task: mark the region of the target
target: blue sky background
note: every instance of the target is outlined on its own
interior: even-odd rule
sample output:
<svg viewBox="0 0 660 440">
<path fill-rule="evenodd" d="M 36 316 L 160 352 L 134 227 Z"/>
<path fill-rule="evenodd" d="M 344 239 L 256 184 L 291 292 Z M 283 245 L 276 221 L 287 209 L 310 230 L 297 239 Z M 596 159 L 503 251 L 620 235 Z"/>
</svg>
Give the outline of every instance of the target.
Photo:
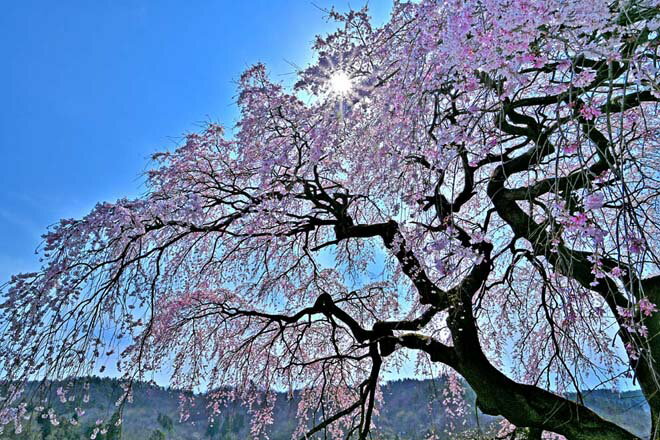
<svg viewBox="0 0 660 440">
<path fill-rule="evenodd" d="M 63 218 L 84 216 L 99 201 L 138 196 L 142 192 L 141 175 L 154 152 L 175 147 L 186 132 L 193 131 L 209 120 L 232 126 L 238 115 L 234 100 L 237 79 L 244 70 L 256 62 L 265 62 L 274 78 L 292 84 L 296 65 L 303 67 L 312 60 L 311 45 L 316 34 L 331 31 L 336 25 L 327 22 L 323 10 L 334 4 L 343 11 L 349 6 L 348 0 L 176 0 L 81 0 L 45 1 L 17 0 L 3 3 L 0 19 L 0 51 L 3 61 L 0 73 L 0 286 L 14 273 L 36 270 L 39 264 L 34 252 L 47 226 Z M 375 24 L 383 23 L 389 16 L 392 0 L 370 0 L 370 6 Z M 360 8 L 366 0 L 351 0 L 350 7 Z"/>
<path fill-rule="evenodd" d="M 0 74 L 0 284 L 14 273 L 39 268 L 34 253 L 47 226 L 64 217 L 81 217 L 100 201 L 140 195 L 142 175 L 151 153 L 176 146 L 185 132 L 194 131 L 209 119 L 230 126 L 236 122 L 235 83 L 242 71 L 257 61 L 265 62 L 274 78 L 290 83 L 294 81 L 295 65 L 304 66 L 312 60 L 311 45 L 315 35 L 335 28 L 322 10 L 334 4 L 341 10 L 361 7 L 365 0 L 260 0 L 240 1 L 218 0 L 129 0 L 29 1 L 5 2 L 0 19 L 0 52 L 4 61 Z M 391 0 L 373 0 L 369 2 L 375 24 L 385 22 L 391 9 Z"/>
</svg>

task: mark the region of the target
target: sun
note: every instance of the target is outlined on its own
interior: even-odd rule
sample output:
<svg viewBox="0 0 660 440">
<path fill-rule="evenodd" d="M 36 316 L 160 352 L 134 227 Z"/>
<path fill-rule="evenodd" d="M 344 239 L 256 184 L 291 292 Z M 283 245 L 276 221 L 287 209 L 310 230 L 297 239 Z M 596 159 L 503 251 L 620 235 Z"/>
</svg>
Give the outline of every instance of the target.
<svg viewBox="0 0 660 440">
<path fill-rule="evenodd" d="M 353 80 L 346 72 L 342 70 L 338 70 L 331 75 L 329 79 L 329 88 L 332 93 L 341 96 L 348 95 L 352 91 L 353 87 Z"/>
</svg>

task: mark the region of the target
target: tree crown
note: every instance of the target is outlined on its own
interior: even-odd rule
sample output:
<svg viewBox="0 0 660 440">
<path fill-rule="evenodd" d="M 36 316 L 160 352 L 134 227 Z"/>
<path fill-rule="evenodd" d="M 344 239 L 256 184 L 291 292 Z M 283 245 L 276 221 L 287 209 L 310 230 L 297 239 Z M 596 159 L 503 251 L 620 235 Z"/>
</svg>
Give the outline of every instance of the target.
<svg viewBox="0 0 660 440">
<path fill-rule="evenodd" d="M 379 397 L 379 378 L 416 353 L 420 371 L 449 371 L 464 378 L 475 391 L 481 411 L 505 416 L 511 423 L 577 438 L 631 438 L 624 430 L 554 393 L 581 389 L 595 377 L 608 384 L 624 373 L 635 377 L 649 401 L 655 429 L 660 412 L 657 360 L 660 356 L 657 279 L 658 195 L 658 3 L 653 1 L 424 0 L 418 3 L 396 2 L 390 21 L 380 28 L 371 27 L 366 10 L 329 14 L 341 24 L 336 32 L 316 40 L 317 62 L 302 71 L 292 91 L 269 79 L 264 65 L 255 65 L 240 76 L 238 104 L 242 115 L 234 137 L 215 124 L 189 136 L 179 149 L 155 155 L 144 197 L 99 204 L 81 220 L 63 220 L 44 236 L 42 271 L 15 276 L 6 287 L 0 315 L 0 372 L 7 383 L 80 374 L 117 360 L 116 368 L 130 380 L 168 370 L 175 386 L 193 389 L 208 387 L 218 403 L 239 397 L 252 409 L 254 437 L 262 435 L 269 423 L 274 389 L 301 389 L 299 437 L 324 432 L 338 438 L 349 435 L 366 438 Z M 26 407 L 5 405 L 2 422 L 19 424 Z M 611 344 L 615 333 L 625 350 L 619 351 Z"/>
</svg>

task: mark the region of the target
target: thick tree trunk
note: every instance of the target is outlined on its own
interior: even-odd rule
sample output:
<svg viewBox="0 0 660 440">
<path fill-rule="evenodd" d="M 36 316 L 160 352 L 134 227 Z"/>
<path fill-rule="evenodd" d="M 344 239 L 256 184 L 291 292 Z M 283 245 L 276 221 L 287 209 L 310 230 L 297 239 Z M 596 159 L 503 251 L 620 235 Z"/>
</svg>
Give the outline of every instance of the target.
<svg viewBox="0 0 660 440">
<path fill-rule="evenodd" d="M 473 311 L 472 297 L 488 277 L 490 269 L 490 249 L 484 248 L 485 256 L 481 264 L 475 268 L 463 284 L 464 288 L 455 299 L 447 321 L 454 341 L 454 367 L 468 383 L 477 395 L 477 404 L 484 413 L 491 415 L 501 415 L 517 426 L 549 431 L 563 435 L 570 440 L 629 440 L 638 438 L 619 426 L 602 418 L 588 408 L 538 387 L 514 382 L 491 364 L 482 349 Z"/>
<path fill-rule="evenodd" d="M 645 317 L 643 321 L 648 330 L 648 337 L 644 338 L 641 345 L 647 349 L 640 351 L 640 358 L 634 367 L 637 380 L 648 403 L 650 408 L 652 429 L 650 439 L 655 440 L 660 439 L 660 313 L 655 313 L 649 317 Z M 644 282 L 644 294 L 655 304 L 660 304 L 660 281 L 659 276 Z"/>
<path fill-rule="evenodd" d="M 557 254 L 550 251 L 550 241 L 544 228 L 536 222 L 518 206 L 515 200 L 510 198 L 510 191 L 504 187 L 506 176 L 520 168 L 526 168 L 531 157 L 522 156 L 511 161 L 508 165 L 495 170 L 489 184 L 488 193 L 500 217 L 507 222 L 516 235 L 527 238 L 534 248 L 536 253 L 543 256 L 560 272 L 575 279 L 587 289 L 594 290 L 604 298 L 621 327 L 620 335 L 624 343 L 632 342 L 640 351 L 640 358 L 629 357 L 630 367 L 635 371 L 636 379 L 650 406 L 652 423 L 651 440 L 660 440 L 660 354 L 660 313 L 642 319 L 648 330 L 648 337 L 628 332 L 625 328 L 625 320 L 619 316 L 618 307 L 629 306 L 628 300 L 619 291 L 618 285 L 605 279 L 594 287 L 595 280 L 587 254 L 560 246 L 559 253 L 567 254 L 572 263 L 570 271 L 564 271 Z M 641 292 L 635 291 L 638 301 L 643 294 L 655 304 L 660 302 L 660 276 L 643 283 Z M 588 439 L 631 438 L 629 433 L 613 432 L 595 432 L 594 436 L 587 432 L 570 434 L 569 438 Z"/>
<path fill-rule="evenodd" d="M 459 350 L 459 371 L 477 395 L 477 404 L 485 414 L 502 416 L 517 426 L 544 430 L 564 435 L 568 440 L 629 440 L 638 438 L 624 429 L 600 417 L 588 408 L 536 387 L 515 382 L 504 375 L 491 365 L 481 351 L 480 346 L 473 349 Z"/>
</svg>

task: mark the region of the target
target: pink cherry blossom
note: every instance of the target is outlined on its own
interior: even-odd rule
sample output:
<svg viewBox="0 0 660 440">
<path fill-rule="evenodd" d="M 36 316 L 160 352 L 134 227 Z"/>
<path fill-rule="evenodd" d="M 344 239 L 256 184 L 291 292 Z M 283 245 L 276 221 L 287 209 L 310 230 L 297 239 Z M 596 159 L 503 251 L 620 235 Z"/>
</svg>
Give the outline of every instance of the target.
<svg viewBox="0 0 660 440">
<path fill-rule="evenodd" d="M 646 298 L 643 298 L 639 301 L 638 306 L 640 310 L 640 311 L 643 315 L 648 317 L 652 315 L 653 313 L 657 312 L 657 308 L 656 305 L 651 302 Z"/>
<path fill-rule="evenodd" d="M 566 393 L 589 387 L 595 377 L 615 387 L 632 371 L 659 427 L 658 344 L 653 343 L 660 316 L 651 300 L 659 287 L 660 207 L 660 119 L 657 94 L 657 38 L 649 31 L 658 15 L 657 1 L 618 2 L 563 0 L 424 0 L 395 3 L 389 21 L 374 27 L 366 10 L 328 13 L 338 29 L 315 39 L 313 63 L 300 69 L 293 88 L 272 77 L 263 63 L 249 67 L 238 79 L 237 104 L 240 114 L 234 131 L 212 123 L 185 137 L 177 148 L 154 155 L 142 197 L 99 203 L 82 218 L 61 220 L 43 235 L 41 270 L 15 276 L 0 288 L 0 381 L 8 385 L 0 407 L 0 423 L 22 430 L 21 386 L 33 379 L 56 380 L 74 374 L 101 374 L 113 359 L 125 388 L 116 405 L 130 404 L 133 382 L 166 375 L 180 392 L 180 422 L 192 424 L 197 407 L 193 392 L 210 391 L 208 406 L 215 416 L 232 400 L 243 405 L 251 418 L 250 437 L 266 439 L 274 419 L 276 389 L 298 395 L 295 438 L 371 438 L 382 398 L 381 382 L 408 369 L 446 379 L 444 399 L 456 429 L 475 413 L 464 404 L 468 386 L 485 412 L 505 417 L 502 435 L 527 427 L 541 428 L 555 438 L 633 438 L 623 425 L 601 418 L 580 402 L 567 401 Z M 52 382 L 58 388 L 53 399 L 84 407 L 91 401 L 90 390 Z M 72 416 L 51 411 L 38 415 L 54 425 Z M 92 439 L 109 431 L 101 418 L 90 435 Z"/>
<path fill-rule="evenodd" d="M 588 105 L 586 105 L 580 108 L 580 114 L 587 120 L 592 120 L 600 116 L 601 114 L 601 110 L 596 107 Z"/>
<path fill-rule="evenodd" d="M 604 203 L 604 199 L 602 194 L 594 193 L 596 194 L 591 194 L 584 199 L 584 205 L 585 209 L 590 210 L 598 209 L 602 208 Z"/>
</svg>

